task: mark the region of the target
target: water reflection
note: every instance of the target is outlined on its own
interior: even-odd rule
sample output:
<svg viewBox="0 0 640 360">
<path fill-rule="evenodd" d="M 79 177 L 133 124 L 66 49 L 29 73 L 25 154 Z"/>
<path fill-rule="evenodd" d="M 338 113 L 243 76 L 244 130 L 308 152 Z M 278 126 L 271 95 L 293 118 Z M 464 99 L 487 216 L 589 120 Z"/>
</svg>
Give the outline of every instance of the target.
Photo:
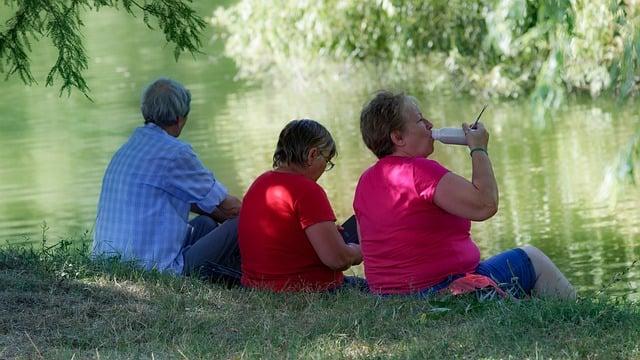
<svg viewBox="0 0 640 360">
<path fill-rule="evenodd" d="M 92 227 L 103 172 L 112 154 L 141 122 L 138 100 L 142 87 L 156 76 L 165 75 L 179 79 L 193 91 L 193 103 L 189 121 L 183 135 L 233 193 L 242 194 L 256 177 L 269 168 L 278 133 L 287 121 L 296 118 L 314 118 L 327 126 L 337 141 L 339 154 L 335 168 L 320 179 L 328 194 L 339 219 L 345 219 L 351 214 L 354 189 L 360 173 L 376 160 L 361 142 L 358 120 L 359 110 L 375 88 L 370 81 L 364 86 L 355 79 L 331 76 L 317 84 L 289 82 L 282 86 L 252 85 L 234 82 L 235 69 L 231 60 L 215 56 L 221 44 L 212 44 L 212 55 L 192 59 L 187 56 L 178 65 L 173 62 L 171 47 L 165 47 L 161 35 L 150 32 L 123 14 L 106 12 L 88 19 L 87 42 L 92 61 L 88 77 L 95 103 L 89 102 L 80 95 L 58 98 L 58 89 L 39 87 L 26 88 L 16 80 L 3 84 L 0 110 L 4 115 L 0 125 L 0 197 L 0 239 L 21 242 L 28 236 L 37 241 L 41 222 L 45 219 L 51 228 L 49 238 L 53 241 L 80 233 Z M 638 101 L 622 105 L 602 100 L 577 99 L 545 123 L 534 122 L 528 102 L 491 103 L 483 117 L 491 133 L 490 151 L 501 193 L 500 212 L 488 222 L 474 224 L 474 234 L 484 254 L 490 255 L 507 248 L 528 243 L 538 246 L 551 256 L 581 290 L 597 290 L 640 257 L 640 188 L 622 188 L 615 198 L 598 198 L 596 194 L 609 166 L 633 133 L 639 108 Z M 417 94 L 424 111 L 438 126 L 455 125 L 472 119 L 482 103 L 473 99 L 454 99 Z M 470 160 L 466 148 L 438 144 L 434 157 L 451 169 L 466 176 L 470 176 Z M 632 268 L 613 287 L 612 293 L 625 293 L 638 298 L 639 268 Z M 50 49 L 42 48 L 33 59 L 50 59 Z M 46 71 L 47 61 L 34 63 L 34 71 Z"/>
<path fill-rule="evenodd" d="M 559 114 L 545 127 L 530 120 L 527 103 L 492 104 L 492 109 L 487 114 L 486 121 L 492 132 L 490 151 L 501 191 L 501 206 L 499 214 L 488 222 L 474 224 L 474 233 L 485 254 L 493 254 L 510 247 L 531 243 L 545 250 L 582 289 L 596 290 L 640 257 L 638 203 L 640 193 L 637 188 L 627 188 L 615 204 L 594 195 L 617 153 L 633 132 L 631 108 L 619 110 L 605 103 L 600 106 L 588 101 L 576 103 Z M 255 176 L 269 167 L 278 132 L 289 119 L 307 116 L 323 121 L 336 137 L 339 149 L 336 168 L 321 178 L 339 218 L 343 219 L 350 214 L 354 188 L 360 173 L 375 160 L 361 142 L 358 127 L 358 112 L 367 95 L 351 95 L 347 86 L 341 94 L 328 95 L 310 90 L 303 93 L 285 90 L 257 89 L 240 97 L 234 96 L 226 98 L 229 112 L 219 119 L 217 132 L 238 131 L 244 140 L 232 144 L 233 162 L 237 165 L 242 188 L 246 188 Z M 460 123 L 478 107 L 473 100 L 421 99 L 438 125 Z M 462 147 L 438 145 L 434 157 L 456 172 L 470 176 L 470 162 L 467 150 Z M 623 293 L 634 287 L 640 274 L 637 269 L 632 269 L 623 276 L 628 281 L 615 284 L 610 292 Z M 224 130 L 232 123 L 234 129 Z"/>
</svg>

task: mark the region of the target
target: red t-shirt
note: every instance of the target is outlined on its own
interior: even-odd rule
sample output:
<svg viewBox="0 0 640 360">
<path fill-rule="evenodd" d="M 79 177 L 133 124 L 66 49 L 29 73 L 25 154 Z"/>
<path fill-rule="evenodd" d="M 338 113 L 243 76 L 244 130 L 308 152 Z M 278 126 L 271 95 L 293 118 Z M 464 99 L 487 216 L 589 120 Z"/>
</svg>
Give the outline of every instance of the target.
<svg viewBox="0 0 640 360">
<path fill-rule="evenodd" d="M 372 292 L 380 294 L 404 294 L 420 291 L 436 284 L 450 275 L 473 271 L 478 265 L 480 257 L 479 250 L 470 237 L 470 221 L 447 212 L 432 203 L 438 183 L 448 170 L 435 161 L 423 158 L 388 156 L 381 159 L 363 173 L 356 188 L 354 208 L 361 234 L 360 238 L 365 274 Z"/>
<path fill-rule="evenodd" d="M 314 224 L 326 221 L 335 222 L 335 216 L 325 192 L 317 183 L 301 175 L 274 171 L 268 171 L 256 179 L 244 196 L 239 221 L 239 241 L 242 263 L 242 284 L 246 286 L 277 291 L 320 291 L 336 287 L 343 283 L 343 272 L 332 270 L 321 262 L 305 233 L 305 229 Z"/>
</svg>

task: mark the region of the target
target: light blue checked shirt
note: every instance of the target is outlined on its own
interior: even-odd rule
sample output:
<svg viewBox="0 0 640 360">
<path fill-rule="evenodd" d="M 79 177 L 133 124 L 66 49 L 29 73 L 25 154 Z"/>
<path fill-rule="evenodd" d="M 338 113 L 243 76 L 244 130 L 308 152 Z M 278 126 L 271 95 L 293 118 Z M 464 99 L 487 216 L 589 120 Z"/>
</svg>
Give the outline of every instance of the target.
<svg viewBox="0 0 640 360">
<path fill-rule="evenodd" d="M 93 256 L 121 256 L 121 260 L 127 261 L 132 260 L 147 269 L 182 273 L 184 263 L 182 251 L 187 234 L 191 230 L 188 220 L 191 204 L 195 204 L 205 212 L 211 212 L 227 196 L 227 190 L 200 161 L 189 145 L 168 134 L 155 124 L 150 123 L 136 129 L 130 138 L 114 155 L 105 173 L 98 207 L 92 252 Z"/>
</svg>

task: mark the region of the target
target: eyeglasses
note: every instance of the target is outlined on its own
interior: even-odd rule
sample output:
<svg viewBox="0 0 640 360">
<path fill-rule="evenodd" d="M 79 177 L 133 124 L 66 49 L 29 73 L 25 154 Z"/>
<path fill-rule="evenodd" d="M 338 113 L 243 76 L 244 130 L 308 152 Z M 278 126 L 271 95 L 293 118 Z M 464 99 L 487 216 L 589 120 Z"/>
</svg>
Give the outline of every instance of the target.
<svg viewBox="0 0 640 360">
<path fill-rule="evenodd" d="M 322 154 L 319 155 L 321 156 L 325 159 L 326 163 L 325 171 L 329 171 L 334 168 L 335 164 L 326 156 Z"/>
</svg>

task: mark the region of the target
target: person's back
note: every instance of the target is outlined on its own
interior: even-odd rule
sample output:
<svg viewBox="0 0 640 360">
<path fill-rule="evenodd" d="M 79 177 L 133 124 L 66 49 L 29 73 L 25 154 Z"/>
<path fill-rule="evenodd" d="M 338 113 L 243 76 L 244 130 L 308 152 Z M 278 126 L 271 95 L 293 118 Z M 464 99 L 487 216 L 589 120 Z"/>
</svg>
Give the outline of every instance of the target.
<svg viewBox="0 0 640 360">
<path fill-rule="evenodd" d="M 461 124 L 472 163 L 471 181 L 449 171 L 434 161 L 427 159 L 434 151 L 433 124 L 424 117 L 415 99 L 400 93 L 381 91 L 363 107 L 360 116 L 360 128 L 364 144 L 378 157 L 378 162 L 366 171 L 359 180 L 354 201 L 354 208 L 359 228 L 366 275 L 372 291 L 383 294 L 410 293 L 427 296 L 446 289 L 452 293 L 490 286 L 502 292 L 521 297 L 533 293 L 571 298 L 576 296 L 570 283 L 548 257 L 535 247 L 525 246 L 509 250 L 480 261 L 478 249 L 469 236 L 470 221 L 483 221 L 492 217 L 498 210 L 499 192 L 487 149 L 489 134 L 482 122 L 476 121 L 472 126 Z"/>
<path fill-rule="evenodd" d="M 124 261 L 130 261 L 146 269 L 153 269 L 187 275 L 195 273 L 205 276 L 229 276 L 239 279 L 239 264 L 237 244 L 237 215 L 240 209 L 240 200 L 228 194 L 227 190 L 202 163 L 189 145 L 177 139 L 185 126 L 190 109 L 191 94 L 182 84 L 170 79 L 160 78 L 150 84 L 143 92 L 141 104 L 144 125 L 136 129 L 128 140 L 114 155 L 105 173 L 98 207 L 92 252 L 93 258 L 108 257 L 118 257 Z M 189 221 L 190 210 L 201 215 Z"/>
<path fill-rule="evenodd" d="M 333 167 L 331 159 L 337 152 L 335 144 L 329 132 L 317 122 L 308 119 L 290 121 L 280 133 L 273 159 L 273 170 L 265 173 L 256 179 L 246 193 L 240 216 L 239 239 L 243 273 L 242 284 L 248 287 L 276 291 L 320 291 L 337 289 L 342 286 L 345 278 L 341 272 L 362 261 L 359 244 L 346 245 L 335 224 L 336 219 L 326 194 L 316 181 L 322 174 Z M 354 281 L 354 285 L 361 286 L 365 282 L 347 278 Z"/>
<path fill-rule="evenodd" d="M 291 290 L 323 290 L 341 285 L 343 278 L 342 272 L 330 269 L 321 261 L 311 244 L 307 239 L 304 229 L 316 223 L 326 221 L 335 222 L 335 217 L 325 193 L 320 186 L 302 175 L 268 171 L 255 180 L 247 192 L 243 200 L 244 204 L 240 217 L 239 230 L 239 241 L 242 258 L 242 283 L 246 286 L 269 289 L 274 291 Z"/>
<path fill-rule="evenodd" d="M 372 292 L 385 294 L 410 293 L 434 285 L 450 274 L 471 271 L 477 266 L 479 259 L 479 251 L 469 236 L 470 221 L 446 212 L 433 203 L 433 195 L 438 182 L 449 171 L 434 161 L 417 157 L 386 156 L 364 172 L 359 181 L 355 192 L 354 207 L 361 234 L 361 243 L 365 267 L 365 274 Z"/>
<path fill-rule="evenodd" d="M 106 170 L 103 182 L 95 228 L 93 253 L 101 255 L 119 255 L 122 260 L 134 260 L 145 268 L 170 269 L 180 273 L 183 261 L 179 255 L 183 243 L 175 241 L 162 241 L 162 239 L 182 239 L 187 232 L 189 207 L 188 203 L 175 201 L 172 194 L 164 190 L 165 184 L 169 183 L 168 179 L 179 176 L 176 167 L 172 165 L 176 159 L 195 159 L 190 146 L 169 135 L 155 124 L 150 123 L 136 129 L 130 138 L 115 154 Z M 162 222 L 148 220 L 163 218 Z M 164 245 L 153 247 L 154 243 Z"/>
</svg>

